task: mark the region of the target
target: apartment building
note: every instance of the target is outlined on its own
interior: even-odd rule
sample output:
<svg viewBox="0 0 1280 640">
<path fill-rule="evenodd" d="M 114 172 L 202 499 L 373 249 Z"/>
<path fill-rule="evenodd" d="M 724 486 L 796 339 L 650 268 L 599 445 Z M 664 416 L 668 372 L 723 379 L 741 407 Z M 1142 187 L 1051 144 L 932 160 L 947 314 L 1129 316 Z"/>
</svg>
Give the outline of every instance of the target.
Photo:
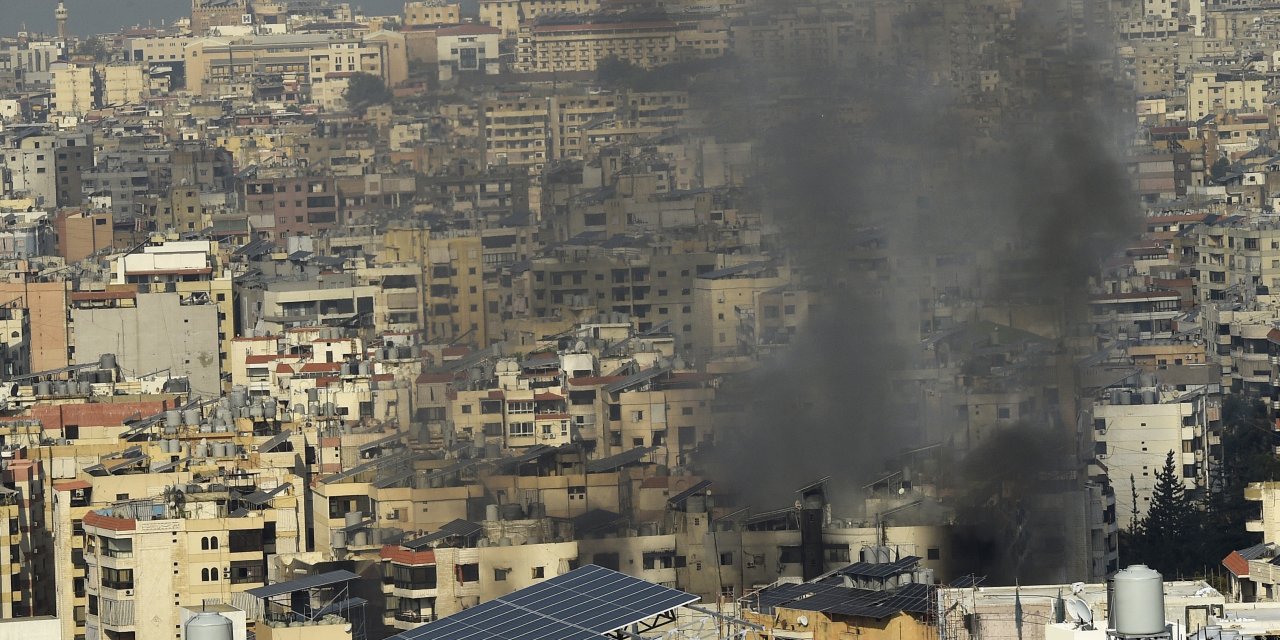
<svg viewBox="0 0 1280 640">
<path fill-rule="evenodd" d="M 292 177 L 265 177 L 243 181 L 241 195 L 243 209 L 250 215 L 250 223 L 258 233 L 282 246 L 286 237 L 300 235 L 322 235 L 334 229 L 340 224 L 341 204 L 334 177 L 317 177 L 296 176 Z"/>
<path fill-rule="evenodd" d="M 54 218 L 54 229 L 57 246 L 57 254 L 70 262 L 76 262 L 104 249 L 111 247 L 113 243 L 113 217 L 110 211 L 92 210 L 88 211 L 63 211 Z"/>
<path fill-rule="evenodd" d="M 1272 287 L 1280 292 L 1280 226 L 1269 219 L 1251 223 L 1234 221 L 1217 224 L 1198 225 L 1193 232 L 1195 236 L 1194 259 L 1199 276 L 1196 286 L 1197 300 L 1202 306 L 1218 301 L 1243 301 L 1271 295 Z"/>
<path fill-rule="evenodd" d="M 175 376 L 185 376 L 199 393 L 217 395 L 222 388 L 220 356 L 222 344 L 219 306 L 210 300 L 184 299 L 177 293 L 139 293 L 133 291 L 72 294 L 71 319 L 74 355 L 73 362 L 79 364 L 98 362 L 103 349 L 109 349 L 116 354 L 120 366 L 131 376 L 142 376 L 166 371 Z"/>
<path fill-rule="evenodd" d="M 546 98 L 527 97 L 515 99 L 489 100 L 483 103 L 483 122 L 484 160 L 486 166 L 505 165 L 514 165 L 540 171 L 549 156 L 550 105 Z"/>
<path fill-rule="evenodd" d="M 545 540 L 530 522 L 487 522 L 483 525 L 463 520 L 456 520 L 429 534 L 408 540 L 401 544 L 384 546 L 379 553 L 384 567 L 383 593 L 387 596 L 386 623 L 397 629 L 412 629 L 434 620 L 568 572 L 579 555 L 577 541 L 557 542 Z M 484 540 L 484 546 L 478 546 L 479 540 Z M 489 535 L 498 536 L 491 541 Z"/>
<path fill-rule="evenodd" d="M 404 24 L 410 27 L 430 25 L 453 25 L 461 22 L 460 5 L 436 0 L 407 1 L 403 8 Z"/>
<path fill-rule="evenodd" d="M 565 13 L 576 14 L 592 14 L 598 12 L 601 7 L 600 0 L 482 0 L 479 4 L 479 22 L 501 29 L 503 38 L 511 39 L 517 37 L 523 23 L 545 15 Z"/>
<path fill-rule="evenodd" d="M 296 525 L 300 512 L 294 505 L 276 507 L 270 498 L 263 504 L 242 496 L 230 488 L 187 485 L 184 490 L 171 489 L 161 498 L 117 504 L 84 514 L 87 606 L 85 620 L 86 637 L 133 637 L 139 640 L 170 640 L 179 624 L 179 607 L 197 607 L 206 600 L 231 602 L 233 595 L 267 583 L 267 557 L 273 553 L 297 552 L 297 549 L 277 549 L 276 527 L 287 522 Z M 241 507 L 254 516 L 232 516 Z M 174 605 L 155 607 L 157 602 Z"/>
<path fill-rule="evenodd" d="M 1216 391 L 1216 385 L 1195 387 L 1187 391 L 1169 390 L 1168 386 L 1159 386 L 1158 374 L 1154 386 L 1113 387 L 1092 407 L 1095 464 L 1101 467 L 1095 475 L 1107 476 L 1116 494 L 1116 512 L 1121 519 L 1142 518 L 1150 505 L 1158 473 L 1162 470 L 1168 453 L 1174 453 L 1175 468 L 1186 489 L 1196 495 L 1210 490 L 1210 483 L 1216 478 L 1221 432 L 1220 397 Z"/>
<path fill-rule="evenodd" d="M 426 329 L 427 340 L 488 346 L 487 326 L 485 319 L 484 248 L 481 235 L 463 232 L 433 234 L 429 229 L 399 226 L 387 230 L 384 236 L 384 260 L 391 263 L 421 264 L 422 304 L 421 324 Z"/>
<path fill-rule="evenodd" d="M 727 267 L 698 274 L 693 285 L 693 308 L 697 311 L 693 316 L 692 339 L 685 347 L 701 362 L 744 355 L 752 351 L 754 344 L 748 344 L 747 339 L 754 336 L 754 317 L 760 295 L 789 283 L 789 273 L 787 269 L 768 261 L 755 261 L 735 266 Z"/>
<path fill-rule="evenodd" d="M 100 104 L 101 90 L 100 77 L 94 66 L 60 62 L 51 65 L 53 95 L 50 107 L 52 113 L 62 116 L 72 116 L 78 118 L 97 108 Z"/>
<path fill-rule="evenodd" d="M 225 371 L 227 364 L 226 355 L 228 341 L 235 336 L 235 311 L 232 278 L 215 241 L 203 240 L 180 241 L 173 238 L 153 235 L 146 245 L 116 259 L 112 265 L 113 271 L 112 285 L 108 289 L 120 289 L 127 285 L 142 293 L 175 293 L 179 304 L 192 306 L 209 305 L 214 309 L 215 336 L 220 355 L 216 365 L 219 371 Z M 92 305 L 96 292 L 82 292 L 81 297 L 86 305 Z M 111 298 L 114 293 L 106 293 L 105 298 Z"/>
<path fill-rule="evenodd" d="M 1263 107 L 1265 95 L 1264 79 L 1243 74 L 1222 72 L 1209 69 L 1190 69 L 1186 74 L 1187 117 L 1191 121 L 1197 121 L 1212 113 L 1227 111 L 1257 111 Z"/>
<path fill-rule="evenodd" d="M 605 58 L 615 58 L 643 68 L 651 68 L 665 65 L 677 60 L 677 38 L 678 24 L 664 19 L 607 20 L 586 18 L 570 21 L 561 19 L 522 24 L 519 32 L 515 67 L 524 73 L 542 72 L 593 71 Z"/>
<path fill-rule="evenodd" d="M 53 577 L 52 541 L 45 517 L 47 469 L 43 461 L 21 458 L 27 453 L 22 450 L 6 449 L 0 463 L 0 475 L 4 481 L 0 488 L 0 510 L 7 525 L 0 537 L 0 616 L 6 619 L 54 614 L 56 581 Z"/>
</svg>

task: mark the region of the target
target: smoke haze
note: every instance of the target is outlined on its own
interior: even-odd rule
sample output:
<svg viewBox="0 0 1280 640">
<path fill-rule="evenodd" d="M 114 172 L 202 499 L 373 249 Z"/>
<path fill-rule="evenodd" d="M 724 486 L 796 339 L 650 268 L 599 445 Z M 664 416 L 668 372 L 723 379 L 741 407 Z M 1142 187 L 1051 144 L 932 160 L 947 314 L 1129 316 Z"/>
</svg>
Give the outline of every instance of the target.
<svg viewBox="0 0 1280 640">
<path fill-rule="evenodd" d="M 788 260 L 821 303 L 793 346 L 760 369 L 727 385 L 749 408 L 722 432 L 715 461 L 745 502 L 762 509 L 788 505 L 799 485 L 829 474 L 835 499 L 860 500 L 859 487 L 881 475 L 901 450 L 940 441 L 952 447 L 960 423 L 923 426 L 909 414 L 913 390 L 894 375 L 914 366 L 928 332 L 919 323 L 921 299 L 935 296 L 950 274 L 940 257 L 991 254 L 996 265 L 978 268 L 991 277 L 974 288 L 974 305 L 1058 305 L 1059 329 L 1082 308 L 1089 278 L 1101 259 L 1137 230 L 1135 202 L 1120 157 L 1128 121 L 1127 95 L 1110 80 L 1112 47 L 1067 21 L 1066 1 L 1028 2 L 1008 28 L 996 26 L 1000 8 L 1020 3 L 937 0 L 900 4 L 868 2 L 854 4 L 888 8 L 892 33 L 875 33 L 883 48 L 862 51 L 852 65 L 748 68 L 745 95 L 702 94 L 710 104 L 744 103 L 756 129 L 764 178 L 759 200 L 766 219 L 774 225 Z M 1024 580 L 1053 575 L 1057 567 L 1008 566 L 1009 535 L 1025 536 L 1027 528 L 1062 537 L 1062 523 L 1040 514 L 1005 521 L 990 506 L 1029 503 L 1034 496 L 1009 494 L 1008 487 L 1048 471 L 1075 469 L 1074 444 L 1060 426 L 1020 423 L 984 444 L 971 460 L 941 475 L 940 492 L 952 499 L 963 543 L 984 574 Z M 948 50 L 947 33 L 979 33 L 972 42 Z M 856 513 L 859 505 L 836 503 L 837 513 Z M 982 474 L 994 469 L 1013 470 L 1016 475 Z M 976 79 L 951 85 L 949 78 Z"/>
</svg>

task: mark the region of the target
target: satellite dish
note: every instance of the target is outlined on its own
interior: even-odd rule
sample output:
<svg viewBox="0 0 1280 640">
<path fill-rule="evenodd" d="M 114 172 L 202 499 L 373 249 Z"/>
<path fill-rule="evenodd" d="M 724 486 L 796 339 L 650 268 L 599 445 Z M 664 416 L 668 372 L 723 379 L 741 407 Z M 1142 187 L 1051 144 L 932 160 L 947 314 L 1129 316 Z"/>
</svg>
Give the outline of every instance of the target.
<svg viewBox="0 0 1280 640">
<path fill-rule="evenodd" d="M 809 622 L 807 616 L 802 615 L 797 617 L 796 622 L 801 626 L 806 626 L 807 628 Z"/>
<path fill-rule="evenodd" d="M 1081 629 L 1088 629 L 1092 628 L 1092 613 L 1086 602 L 1081 598 L 1077 596 L 1073 596 L 1064 600 L 1067 611 L 1070 616 L 1077 624 Z"/>
</svg>

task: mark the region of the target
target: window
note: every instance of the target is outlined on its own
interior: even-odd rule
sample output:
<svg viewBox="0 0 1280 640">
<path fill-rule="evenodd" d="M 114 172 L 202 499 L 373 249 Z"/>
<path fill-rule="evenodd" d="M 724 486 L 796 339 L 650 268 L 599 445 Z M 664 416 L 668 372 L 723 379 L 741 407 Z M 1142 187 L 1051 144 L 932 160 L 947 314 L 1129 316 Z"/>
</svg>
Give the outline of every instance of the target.
<svg viewBox="0 0 1280 640">
<path fill-rule="evenodd" d="M 569 500 L 585 500 L 586 494 L 586 486 L 570 486 L 567 491 Z"/>
<path fill-rule="evenodd" d="M 543 579 L 545 576 L 545 568 L 542 566 L 537 566 L 532 568 L 531 574 L 532 579 Z"/>
<path fill-rule="evenodd" d="M 234 530 L 229 533 L 229 551 L 233 553 L 261 551 L 264 547 L 262 532 L 260 529 L 249 529 L 247 530 Z"/>
<path fill-rule="evenodd" d="M 720 565 L 725 566 L 734 564 L 734 556 L 733 552 L 721 552 L 720 555 Z"/>
<path fill-rule="evenodd" d="M 509 435 L 513 437 L 532 436 L 534 435 L 534 422 L 516 422 L 509 425 Z"/>
<path fill-rule="evenodd" d="M 928 548 L 927 551 L 927 560 L 940 560 L 940 548 Z"/>
<path fill-rule="evenodd" d="M 461 412 L 464 414 L 472 414 L 472 405 L 466 404 L 461 406 Z"/>
<path fill-rule="evenodd" d="M 393 585 L 397 588 L 413 590 L 418 589 L 434 589 L 437 585 L 437 575 L 435 566 L 410 566 L 395 564 L 392 570 Z"/>
<path fill-rule="evenodd" d="M 235 561 L 231 562 L 230 571 L 230 579 L 233 584 L 258 583 L 265 583 L 265 563 L 260 560 L 253 560 L 251 561 Z"/>
<path fill-rule="evenodd" d="M 494 581 L 506 581 L 508 576 L 510 572 L 510 569 L 494 568 Z"/>
<path fill-rule="evenodd" d="M 100 583 L 103 588 L 118 589 L 131 589 L 134 587 L 133 580 L 132 569 L 120 569 L 101 567 L 101 581 Z"/>
<path fill-rule="evenodd" d="M 694 412 L 693 407 L 682 407 L 681 412 L 682 416 L 692 416 Z"/>
</svg>

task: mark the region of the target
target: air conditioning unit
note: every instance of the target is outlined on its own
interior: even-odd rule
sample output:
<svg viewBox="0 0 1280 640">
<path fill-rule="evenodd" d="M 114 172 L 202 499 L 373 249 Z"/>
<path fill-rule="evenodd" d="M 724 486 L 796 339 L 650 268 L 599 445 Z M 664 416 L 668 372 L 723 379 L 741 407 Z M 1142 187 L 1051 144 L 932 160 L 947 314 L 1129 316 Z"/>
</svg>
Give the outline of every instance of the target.
<svg viewBox="0 0 1280 640">
<path fill-rule="evenodd" d="M 385 517 L 386 520 L 397 520 L 398 518 L 398 512 L 394 511 L 388 513 Z"/>
</svg>

